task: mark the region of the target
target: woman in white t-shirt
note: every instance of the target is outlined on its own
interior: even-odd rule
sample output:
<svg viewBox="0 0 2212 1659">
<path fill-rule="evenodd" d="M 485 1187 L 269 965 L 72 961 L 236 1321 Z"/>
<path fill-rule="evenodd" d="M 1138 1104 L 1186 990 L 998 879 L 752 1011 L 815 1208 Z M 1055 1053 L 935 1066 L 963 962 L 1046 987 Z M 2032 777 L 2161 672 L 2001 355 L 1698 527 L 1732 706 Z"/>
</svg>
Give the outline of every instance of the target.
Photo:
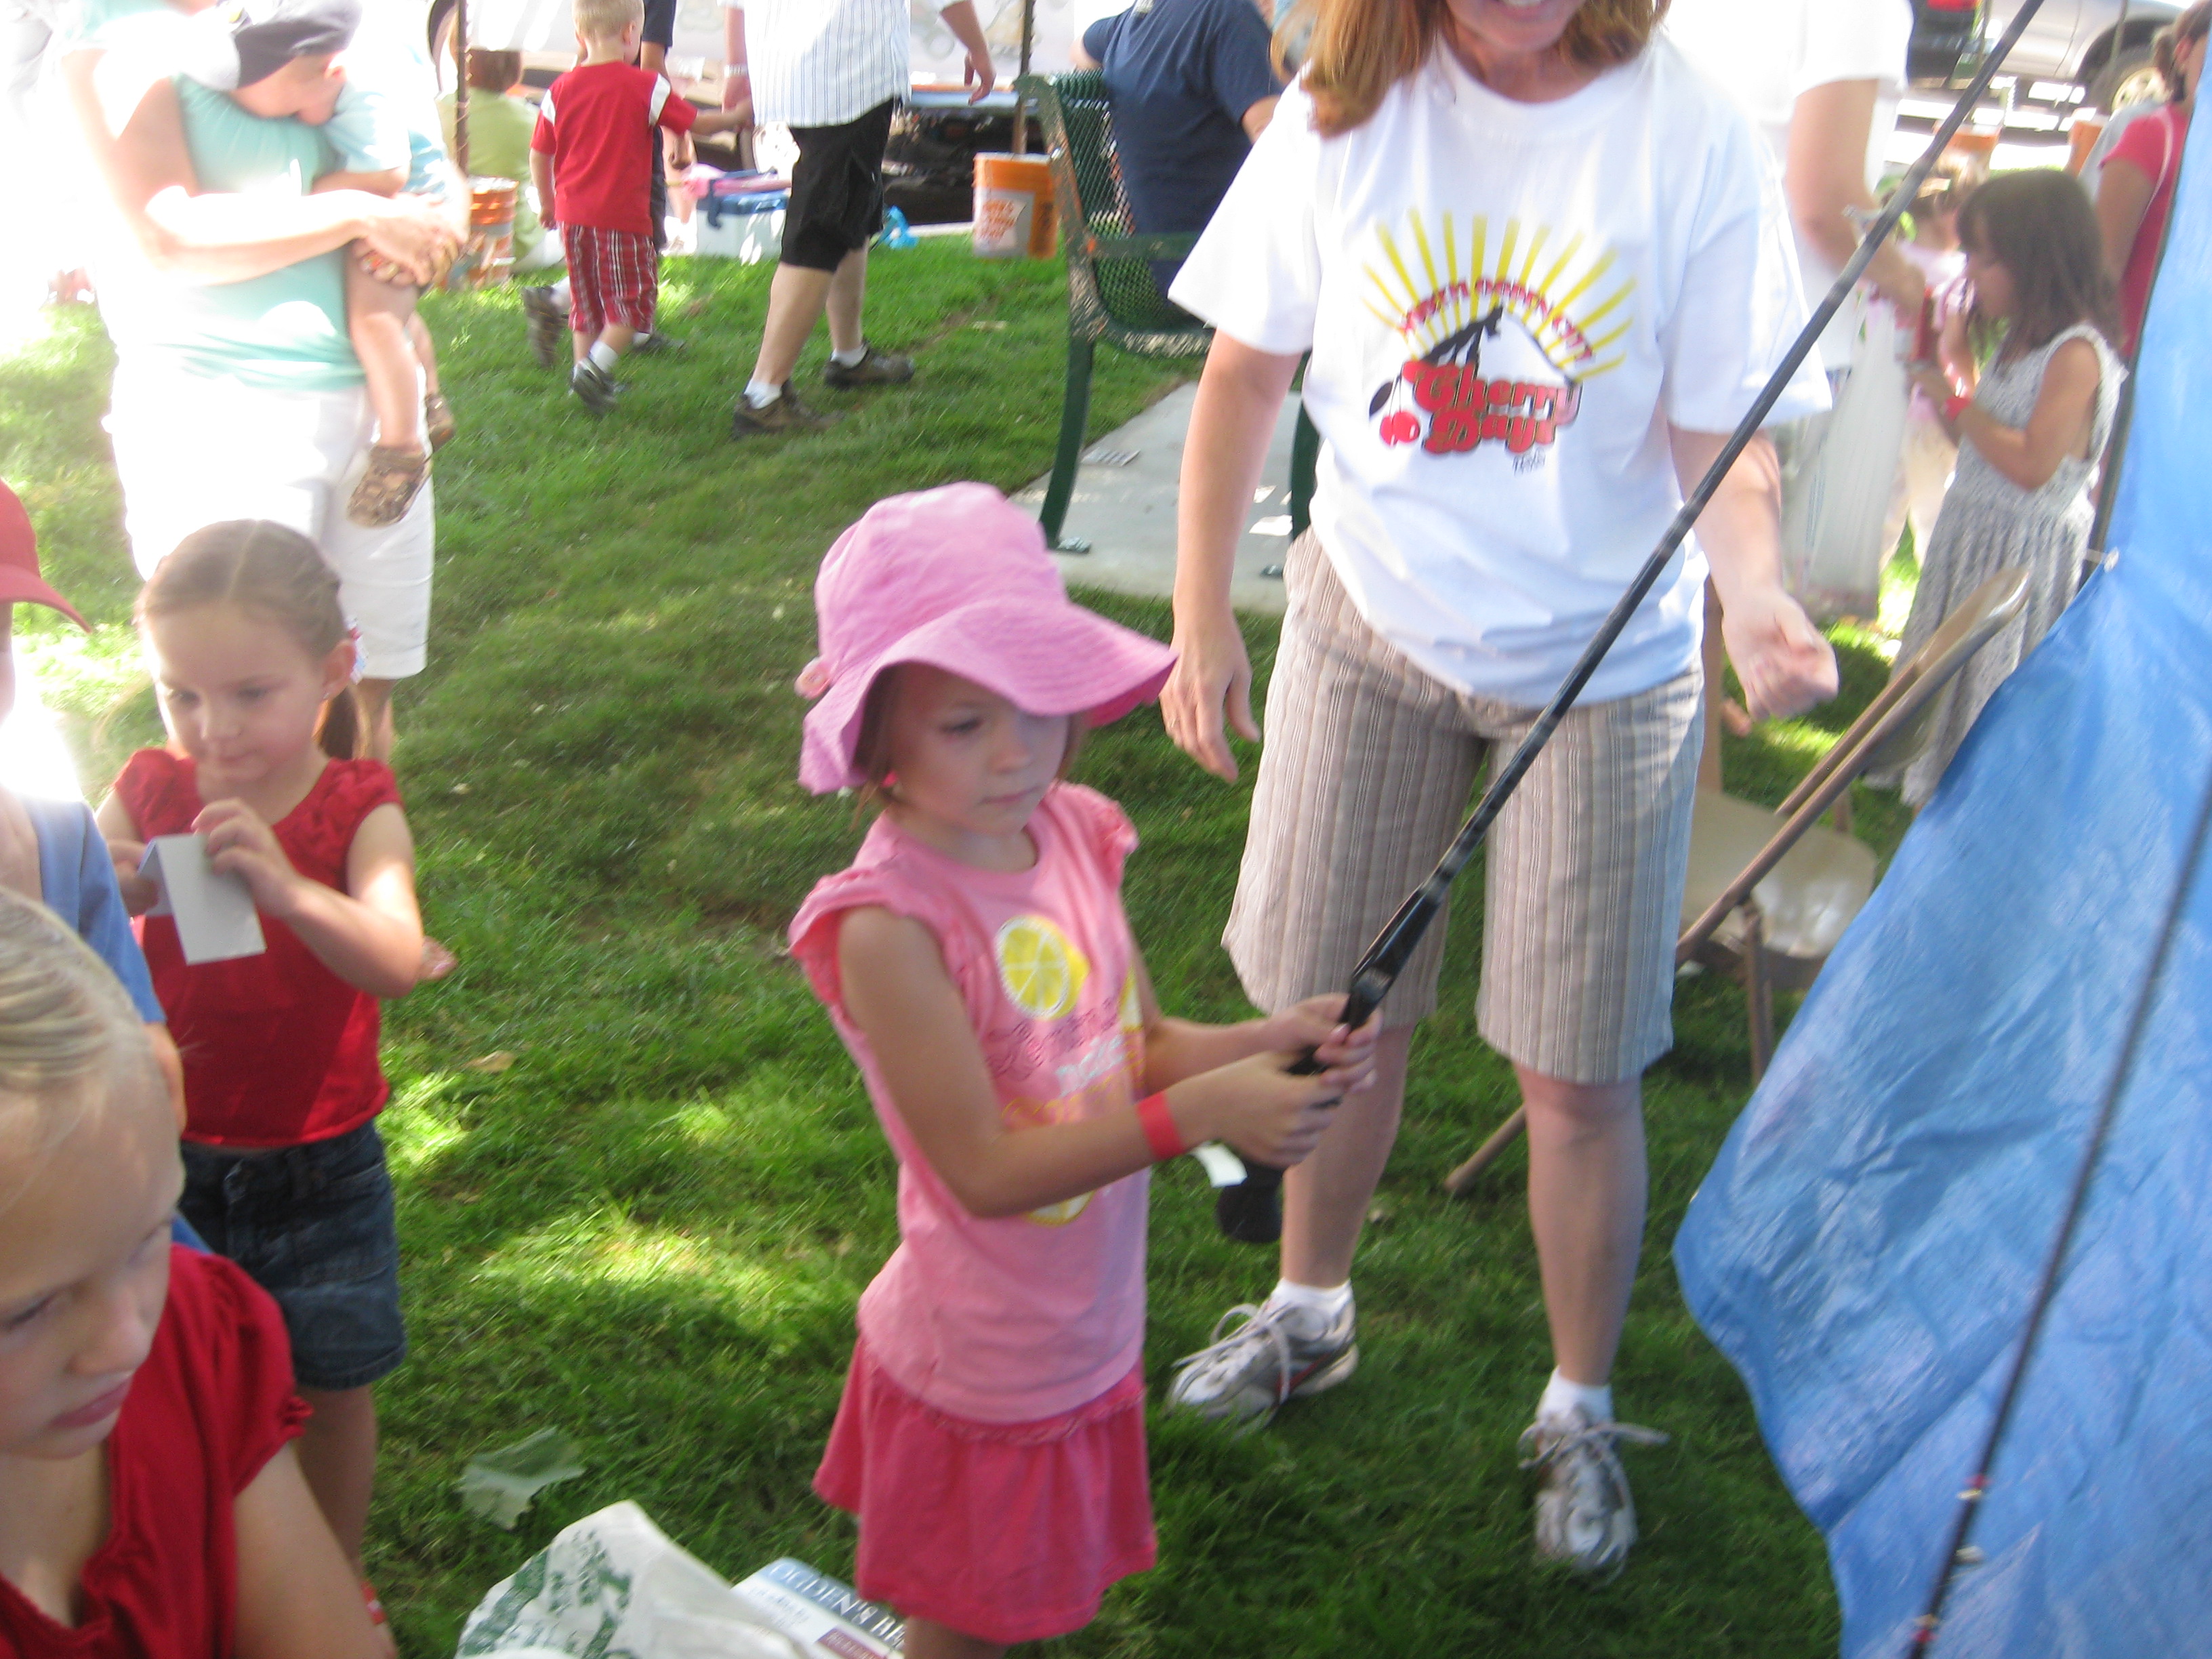
<svg viewBox="0 0 2212 1659">
<path fill-rule="evenodd" d="M 1481 764 L 1522 736 L 1774 368 L 1804 319 L 1785 210 L 1746 120 L 1652 33 L 1663 0 L 1321 0 L 1310 59 L 1174 286 L 1175 300 L 1216 325 L 1182 472 L 1175 675 L 1162 702 L 1170 732 L 1208 770 L 1235 776 L 1224 720 L 1250 739 L 1249 665 L 1229 605 L 1229 576 L 1273 423 L 1302 353 L 1313 353 L 1303 397 L 1326 441 L 1310 536 L 1297 546 L 1243 873 L 1226 941 L 1249 995 L 1267 1008 L 1341 986 L 1353 960 L 1449 841 Z M 1671 1042 L 1668 1006 L 1700 732 L 1698 645 L 1707 554 L 1726 605 L 1727 643 L 1755 714 L 1789 714 L 1834 694 L 1833 655 L 1780 584 L 1774 455 L 1762 439 L 1747 453 L 1639 611 L 1498 821 L 1489 844 L 1480 1029 L 1515 1063 L 1528 1115 L 1531 1206 L 1557 1365 L 1525 1445 L 1543 1474 L 1536 1514 L 1540 1551 L 1588 1571 L 1617 1571 L 1635 1534 L 1618 1461 L 1608 1380 L 1639 1248 L 1646 1188 L 1638 1078 Z M 1258 1411 L 1342 1380 L 1355 1363 L 1349 1273 L 1358 1231 L 1397 1128 L 1412 1023 L 1432 1007 L 1443 928 L 1436 927 L 1387 1002 L 1377 1085 L 1343 1103 L 1319 1152 L 1285 1179 L 1282 1283 L 1241 1328 L 1185 1364 L 1173 1401 L 1212 1416 Z M 1791 380 L 1778 418 L 1826 406 L 1816 364 Z"/>
</svg>

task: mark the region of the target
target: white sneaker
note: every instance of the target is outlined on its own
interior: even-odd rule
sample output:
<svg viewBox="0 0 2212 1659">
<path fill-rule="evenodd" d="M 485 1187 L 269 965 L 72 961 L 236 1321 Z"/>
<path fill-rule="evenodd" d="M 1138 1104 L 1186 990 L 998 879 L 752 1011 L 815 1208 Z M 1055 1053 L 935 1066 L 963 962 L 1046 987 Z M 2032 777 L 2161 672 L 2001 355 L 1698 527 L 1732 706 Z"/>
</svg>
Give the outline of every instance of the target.
<svg viewBox="0 0 2212 1659">
<path fill-rule="evenodd" d="M 1666 1434 L 1635 1425 L 1614 1422 L 1595 1423 L 1577 1406 L 1562 1418 L 1541 1417 L 1521 1436 L 1522 1468 L 1540 1471 L 1540 1484 L 1535 1498 L 1535 1547 L 1539 1557 L 1587 1575 L 1608 1579 L 1621 1571 L 1638 1534 L 1633 1504 L 1616 1449 L 1618 1441 L 1648 1446 L 1667 1443 Z"/>
<path fill-rule="evenodd" d="M 1168 1407 L 1212 1419 L 1246 1418 L 1262 1420 L 1287 1401 L 1319 1393 L 1352 1376 L 1358 1363 L 1352 1307 L 1323 1325 L 1311 1310 L 1270 1302 L 1264 1305 L 1240 1304 L 1229 1310 L 1216 1324 L 1211 1345 L 1180 1360 L 1168 1397 Z M 1224 1337 L 1222 1330 L 1234 1319 L 1243 1321 Z"/>
</svg>

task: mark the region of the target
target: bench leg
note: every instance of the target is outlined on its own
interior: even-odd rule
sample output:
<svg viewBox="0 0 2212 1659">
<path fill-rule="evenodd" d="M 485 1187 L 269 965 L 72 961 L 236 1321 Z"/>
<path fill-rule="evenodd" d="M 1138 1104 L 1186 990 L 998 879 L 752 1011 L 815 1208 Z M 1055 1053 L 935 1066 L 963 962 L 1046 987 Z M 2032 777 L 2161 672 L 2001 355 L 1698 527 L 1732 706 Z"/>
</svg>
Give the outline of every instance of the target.
<svg viewBox="0 0 2212 1659">
<path fill-rule="evenodd" d="M 1071 335 L 1061 426 L 1058 447 L 1041 514 L 1041 525 L 1048 546 L 1063 552 L 1088 552 L 1088 544 L 1063 542 L 1061 533 L 1085 446 L 1095 349 L 1095 342 Z"/>
<path fill-rule="evenodd" d="M 1316 489 L 1321 436 L 1302 403 L 1294 434 L 1290 467 L 1291 526 L 1293 543 L 1306 532 L 1310 524 L 1310 505 Z"/>
</svg>

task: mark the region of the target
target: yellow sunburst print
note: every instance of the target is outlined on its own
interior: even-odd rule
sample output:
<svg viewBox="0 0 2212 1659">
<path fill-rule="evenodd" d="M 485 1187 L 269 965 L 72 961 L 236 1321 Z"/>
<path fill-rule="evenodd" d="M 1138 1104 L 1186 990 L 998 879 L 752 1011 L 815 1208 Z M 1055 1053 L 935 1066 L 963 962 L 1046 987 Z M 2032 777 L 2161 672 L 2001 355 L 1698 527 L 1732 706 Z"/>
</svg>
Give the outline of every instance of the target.
<svg viewBox="0 0 2212 1659">
<path fill-rule="evenodd" d="M 1478 215 L 1462 229 L 1445 213 L 1433 228 L 1415 208 L 1398 230 L 1379 222 L 1373 229 L 1376 253 L 1363 266 L 1369 285 L 1362 299 L 1372 313 L 1402 338 L 1412 358 L 1432 351 L 1501 307 L 1519 324 L 1552 368 L 1571 381 L 1585 381 L 1621 366 L 1627 356 L 1624 342 L 1633 323 L 1635 281 L 1608 246 L 1592 245 L 1582 233 L 1565 234 L 1511 216 L 1499 224 Z"/>
</svg>

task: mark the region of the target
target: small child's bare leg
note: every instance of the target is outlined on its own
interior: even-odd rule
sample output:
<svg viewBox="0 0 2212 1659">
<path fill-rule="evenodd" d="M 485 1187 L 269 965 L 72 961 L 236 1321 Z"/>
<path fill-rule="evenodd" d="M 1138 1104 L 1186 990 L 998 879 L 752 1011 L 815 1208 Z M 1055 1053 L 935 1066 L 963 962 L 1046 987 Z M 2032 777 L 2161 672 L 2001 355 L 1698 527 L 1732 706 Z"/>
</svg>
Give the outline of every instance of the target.
<svg viewBox="0 0 2212 1659">
<path fill-rule="evenodd" d="M 422 368 L 408 325 L 413 319 L 416 294 L 414 287 L 386 283 L 361 269 L 356 258 L 346 259 L 346 294 L 349 333 L 362 368 L 378 424 L 378 442 L 389 447 L 421 453 L 424 450 L 421 410 Z"/>
<path fill-rule="evenodd" d="M 434 340 L 426 325 L 422 322 L 418 311 L 410 308 L 406 325 L 409 337 L 424 378 L 426 396 L 434 397 L 441 395 Z"/>
</svg>

